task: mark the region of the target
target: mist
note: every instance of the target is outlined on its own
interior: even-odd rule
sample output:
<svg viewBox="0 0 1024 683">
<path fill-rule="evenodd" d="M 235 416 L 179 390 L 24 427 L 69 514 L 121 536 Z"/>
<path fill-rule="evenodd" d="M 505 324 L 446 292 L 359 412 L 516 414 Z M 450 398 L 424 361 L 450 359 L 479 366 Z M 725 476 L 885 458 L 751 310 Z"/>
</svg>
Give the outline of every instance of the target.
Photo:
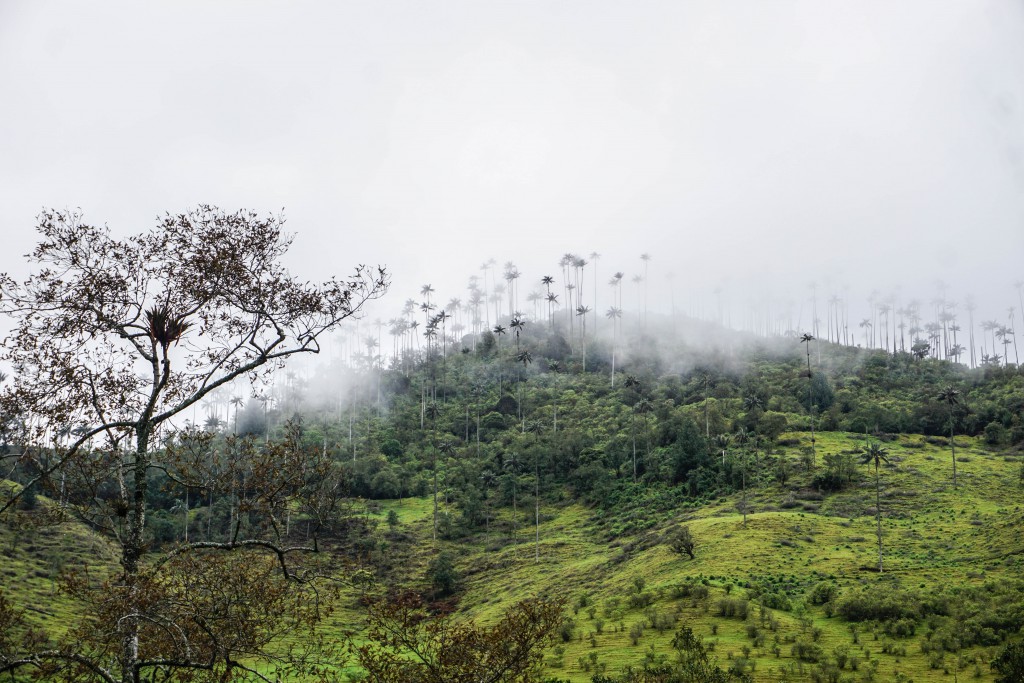
<svg viewBox="0 0 1024 683">
<path fill-rule="evenodd" d="M 859 322 L 877 317 L 877 302 L 952 301 L 962 321 L 971 295 L 980 320 L 1010 325 L 1024 244 L 1024 7 L 996 0 L 967 3 L 610 3 L 311 3 L 275 6 L 236 2 L 160 5 L 8 2 L 0 10 L 0 82 L 9 104 L 0 111 L 0 223 L 3 237 L 0 270 L 24 277 L 41 207 L 80 207 L 86 219 L 126 234 L 151 228 L 157 215 L 205 203 L 286 214 L 295 237 L 289 267 L 310 281 L 348 273 L 356 263 L 386 264 L 393 276 L 392 292 L 368 311 L 362 324 L 393 318 L 429 282 L 442 302 L 467 297 L 467 282 L 487 260 L 516 263 L 523 301 L 546 274 L 560 280 L 558 261 L 567 252 L 589 260 L 583 297 L 602 323 L 610 301 L 609 277 L 623 271 L 626 315 L 641 308 L 631 278 L 646 275 L 646 309 L 746 329 L 781 318 L 779 333 L 825 330 L 829 297 L 842 298 L 856 344 L 865 344 Z"/>
</svg>

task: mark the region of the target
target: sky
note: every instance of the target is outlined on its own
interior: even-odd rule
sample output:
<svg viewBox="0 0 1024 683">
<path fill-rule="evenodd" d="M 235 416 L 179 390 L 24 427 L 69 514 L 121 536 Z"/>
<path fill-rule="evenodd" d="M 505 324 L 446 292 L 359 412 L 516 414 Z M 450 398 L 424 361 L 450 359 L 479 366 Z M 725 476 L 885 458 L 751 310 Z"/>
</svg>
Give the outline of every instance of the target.
<svg viewBox="0 0 1024 683">
<path fill-rule="evenodd" d="M 558 273 L 561 254 L 598 252 L 600 280 L 617 271 L 642 273 L 641 253 L 650 254 L 650 281 L 671 283 L 684 302 L 720 289 L 733 301 L 805 296 L 809 286 L 863 300 L 872 289 L 927 297 L 941 279 L 953 298 L 972 293 L 999 314 L 1017 301 L 1013 283 L 1024 278 L 1024 3 L 1009 0 L 545 1 L 52 2 L 2 0 L 0 18 L 0 270 L 22 275 L 35 238 L 35 217 L 43 207 L 80 208 L 87 220 L 124 234 L 150 229 L 158 215 L 204 204 L 285 214 L 295 239 L 288 265 L 306 280 L 347 274 L 355 263 L 386 264 L 393 275 L 392 291 L 373 313 L 388 318 L 429 282 L 442 298 L 465 297 L 466 280 L 489 258 L 516 263 L 528 284 Z"/>
</svg>

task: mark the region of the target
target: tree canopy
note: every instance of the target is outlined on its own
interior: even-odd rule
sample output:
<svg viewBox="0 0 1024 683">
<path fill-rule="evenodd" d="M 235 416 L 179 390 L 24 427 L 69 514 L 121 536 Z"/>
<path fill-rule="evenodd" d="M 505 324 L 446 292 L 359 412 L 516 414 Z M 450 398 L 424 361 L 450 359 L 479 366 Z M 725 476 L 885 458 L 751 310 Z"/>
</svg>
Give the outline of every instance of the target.
<svg viewBox="0 0 1024 683">
<path fill-rule="evenodd" d="M 306 590 L 318 574 L 313 566 L 298 568 L 293 559 L 316 551 L 316 543 L 294 545 L 276 517 L 293 508 L 316 512 L 328 506 L 337 484 L 328 461 L 303 452 L 295 433 L 278 445 L 234 438 L 220 453 L 204 447 L 201 432 L 175 430 L 174 417 L 238 377 L 258 382 L 295 354 L 320 351 L 321 337 L 388 289 L 386 269 L 357 266 L 350 278 L 315 285 L 292 277 L 280 262 L 291 244 L 281 217 L 203 206 L 180 214 L 166 214 L 151 231 L 118 239 L 107 227 L 89 226 L 78 212 L 44 211 L 39 218 L 40 243 L 27 258 L 39 268 L 23 283 L 0 274 L 0 312 L 13 320 L 14 330 L 4 342 L 0 357 L 14 372 L 0 397 L 6 439 L 24 445 L 1 456 L 7 475 L 17 470 L 26 486 L 3 488 L 0 512 L 10 510 L 21 494 L 37 485 L 54 492 L 57 480 L 74 482 L 61 502 L 67 511 L 108 532 L 120 546 L 119 576 L 97 577 L 72 573 L 65 582 L 70 593 L 95 609 L 57 642 L 44 638 L 2 645 L 0 671 L 30 670 L 45 678 L 87 678 L 135 683 L 150 672 L 177 670 L 191 679 L 262 676 L 250 666 L 255 659 L 281 666 L 313 667 L 300 657 L 277 657 L 266 646 L 281 630 L 314 623 L 323 615 L 316 591 Z M 232 497 L 233 527 L 222 537 L 183 543 L 157 560 L 147 537 L 150 476 L 158 470 L 180 486 Z M 0 621 L 17 618 L 15 608 L 0 602 Z M 158 434 L 168 447 L 154 448 Z"/>
</svg>

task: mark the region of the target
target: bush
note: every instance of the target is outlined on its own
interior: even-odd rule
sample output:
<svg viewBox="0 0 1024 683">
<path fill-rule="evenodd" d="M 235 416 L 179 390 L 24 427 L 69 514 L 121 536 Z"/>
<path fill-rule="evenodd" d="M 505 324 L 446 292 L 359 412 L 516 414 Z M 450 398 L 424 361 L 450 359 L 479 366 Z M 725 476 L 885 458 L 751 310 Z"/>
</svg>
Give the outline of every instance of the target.
<svg viewBox="0 0 1024 683">
<path fill-rule="evenodd" d="M 870 620 L 883 621 L 905 619 L 916 621 L 921 618 L 923 605 L 918 597 L 908 593 L 886 588 L 878 588 L 870 590 L 865 590 L 846 596 L 838 601 L 836 611 L 844 620 L 857 622 Z"/>
<path fill-rule="evenodd" d="M 791 655 L 804 662 L 810 662 L 812 663 L 820 661 L 824 655 L 822 647 L 814 643 L 809 643 L 805 641 L 798 641 L 791 646 Z"/>
<path fill-rule="evenodd" d="M 1000 675 L 996 678 L 996 683 L 1012 683 L 1024 680 L 1024 642 L 1008 643 L 991 663 L 991 669 Z"/>
<path fill-rule="evenodd" d="M 891 620 L 886 623 L 883 630 L 888 635 L 895 637 L 909 637 L 914 635 L 916 630 L 916 622 L 908 618 L 900 618 L 902 619 Z"/>
<path fill-rule="evenodd" d="M 839 594 L 839 589 L 834 583 L 826 582 L 820 582 L 814 586 L 807 597 L 809 603 L 813 605 L 822 605 L 831 602 L 837 598 Z"/>
<path fill-rule="evenodd" d="M 442 552 L 429 564 L 427 577 L 430 582 L 434 599 L 450 596 L 455 592 L 460 577 L 455 569 L 451 555 L 446 552 Z"/>
<path fill-rule="evenodd" d="M 740 598 L 723 598 L 718 601 L 719 615 L 725 617 L 746 620 L 749 614 L 749 603 L 746 599 Z"/>
</svg>

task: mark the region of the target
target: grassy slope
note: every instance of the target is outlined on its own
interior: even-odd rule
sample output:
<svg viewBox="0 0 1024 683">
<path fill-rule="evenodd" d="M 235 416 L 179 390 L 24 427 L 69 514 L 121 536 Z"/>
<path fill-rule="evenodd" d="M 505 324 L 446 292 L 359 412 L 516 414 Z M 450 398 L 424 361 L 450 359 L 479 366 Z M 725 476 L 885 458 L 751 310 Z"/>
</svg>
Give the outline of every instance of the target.
<svg viewBox="0 0 1024 683">
<path fill-rule="evenodd" d="M 891 642 L 899 655 L 882 653 L 888 637 L 863 625 L 856 645 L 848 624 L 816 607 L 772 612 L 778 630 L 762 627 L 759 612 L 753 606 L 751 622 L 717 616 L 719 598 L 744 596 L 746 581 L 768 578 L 797 589 L 808 588 L 827 577 L 846 590 L 882 583 L 925 589 L 950 585 L 978 585 L 990 579 L 1023 575 L 1024 543 L 1018 532 L 1022 518 L 1017 464 L 1013 458 L 987 451 L 974 440 L 958 437 L 960 490 L 952 490 L 949 449 L 908 435 L 886 445 L 893 463 L 881 473 L 885 572 L 878 576 L 874 509 L 874 482 L 865 466 L 859 483 L 841 494 L 801 501 L 801 474 L 784 488 L 767 484 L 754 492 L 754 510 L 744 527 L 732 497 L 702 509 L 668 516 L 654 528 L 630 537 L 606 540 L 589 510 L 576 505 L 545 509 L 539 563 L 534 561 L 533 527 L 520 527 L 518 546 L 480 537 L 469 543 L 443 544 L 454 550 L 465 579 L 461 608 L 467 616 L 488 621 L 514 601 L 540 592 L 571 597 L 575 610 L 575 637 L 547 655 L 550 675 L 588 682 L 595 662 L 613 672 L 628 664 L 640 664 L 652 648 L 654 653 L 666 653 L 674 628 L 658 631 L 648 627 L 635 647 L 628 632 L 635 623 L 647 623 L 649 609 L 674 616 L 717 645 L 715 652 L 724 666 L 748 646 L 757 681 L 778 681 L 786 671 L 797 680 L 806 679 L 809 667 L 792 657 L 790 639 L 812 640 L 810 628 L 821 629 L 819 643 L 827 654 L 844 645 L 861 661 L 856 674 L 847 666 L 843 675 L 860 677 L 870 666 L 865 660 L 878 660 L 876 680 L 895 680 L 899 671 L 916 681 L 952 680 L 952 654 L 936 669 L 919 649 L 926 627 L 912 637 Z M 696 560 L 685 560 L 657 542 L 668 526 L 685 519 L 699 541 Z M 712 590 L 707 604 L 672 597 L 671 587 L 690 577 L 706 579 Z M 863 441 L 858 435 L 819 434 L 818 454 L 859 451 Z M 992 680 L 987 665 L 994 648 L 975 648 L 964 653 L 963 675 L 974 675 L 976 656 L 983 680 Z M 417 505 L 418 522 L 406 503 L 398 508 L 421 536 L 429 539 L 430 505 Z M 655 601 L 647 610 L 628 608 L 638 576 Z M 409 564 L 410 577 L 424 570 L 429 555 L 429 540 Z M 746 633 L 750 622 L 765 632 L 765 644 L 758 649 Z M 780 656 L 771 651 L 777 633 Z M 532 521 L 532 508 L 522 515 Z M 577 606 L 585 594 L 588 605 Z"/>
<path fill-rule="evenodd" d="M 548 652 L 549 675 L 588 682 L 596 665 L 611 672 L 667 651 L 673 630 L 647 628 L 634 646 L 628 632 L 635 623 L 647 623 L 649 610 L 672 616 L 712 642 L 722 665 L 749 647 L 758 681 L 807 680 L 808 665 L 795 661 L 788 638 L 811 641 L 809 629 L 820 629 L 819 643 L 827 653 L 845 645 L 860 661 L 859 670 L 842 672 L 858 679 L 877 660 L 876 681 L 894 680 L 898 670 L 916 681 L 952 680 L 952 672 L 929 668 L 929 657 L 919 651 L 925 628 L 912 637 L 894 642 L 903 655 L 883 654 L 888 637 L 863 626 L 856 646 L 848 624 L 816 607 L 762 615 L 753 607 L 751 622 L 717 616 L 717 602 L 724 596 L 743 597 L 747 581 L 765 577 L 798 590 L 832 577 L 843 590 L 893 581 L 907 588 L 978 584 L 992 578 L 1023 576 L 1024 541 L 1018 532 L 1022 521 L 1017 461 L 986 450 L 975 441 L 957 437 L 961 489 L 951 489 L 949 448 L 925 443 L 920 436 L 906 436 L 887 444 L 894 464 L 881 472 L 886 573 L 865 570 L 877 564 L 873 480 L 862 466 L 860 482 L 847 491 L 820 499 L 803 491 L 806 475 L 796 474 L 786 487 L 765 483 L 752 492 L 753 510 L 745 527 L 735 510 L 736 498 L 722 499 L 702 509 L 658 514 L 653 528 L 612 539 L 592 510 L 574 504 L 544 507 L 539 562 L 534 562 L 532 507 L 522 510 L 516 545 L 509 542 L 505 529 L 460 542 L 440 542 L 453 551 L 465 580 L 460 609 L 468 617 L 489 622 L 516 600 L 542 593 L 569 597 L 576 613 L 574 637 Z M 28 618 L 58 631 L 74 607 L 58 594 L 53 580 L 62 566 L 116 566 L 116 557 L 104 541 L 79 524 L 27 531 L 0 524 L 2 586 L 18 604 L 29 606 Z M 409 546 L 395 543 L 392 560 L 398 576 L 412 583 L 421 580 L 432 554 L 430 500 L 389 501 L 375 514 L 383 526 L 388 509 L 399 512 L 399 530 L 422 540 Z M 685 519 L 699 542 L 696 560 L 681 559 L 660 542 L 663 531 Z M 864 440 L 854 434 L 819 434 L 818 454 L 858 451 Z M 712 590 L 709 601 L 673 598 L 671 587 L 691 577 L 705 580 Z M 974 675 L 976 656 L 982 680 L 992 680 L 987 665 L 994 648 L 977 648 L 964 654 L 963 676 Z M 628 607 L 639 577 L 653 601 L 647 610 Z M 340 633 L 358 626 L 358 612 L 346 608 L 331 624 Z M 764 631 L 764 644 L 758 649 L 746 633 L 749 622 Z M 786 455 L 794 460 L 801 446 L 793 446 Z M 771 650 L 778 634 L 779 657 Z M 766 626 L 774 618 L 776 631 Z"/>
<path fill-rule="evenodd" d="M 101 574 L 117 566 L 117 555 L 108 541 L 82 524 L 62 519 L 55 504 L 40 495 L 37 510 L 31 513 L 17 512 L 0 524 L 0 585 L 13 604 L 25 610 L 26 623 L 32 626 L 45 627 L 51 635 L 58 638 L 71 623 L 77 606 L 60 591 L 57 579 L 64 568 Z"/>
</svg>

